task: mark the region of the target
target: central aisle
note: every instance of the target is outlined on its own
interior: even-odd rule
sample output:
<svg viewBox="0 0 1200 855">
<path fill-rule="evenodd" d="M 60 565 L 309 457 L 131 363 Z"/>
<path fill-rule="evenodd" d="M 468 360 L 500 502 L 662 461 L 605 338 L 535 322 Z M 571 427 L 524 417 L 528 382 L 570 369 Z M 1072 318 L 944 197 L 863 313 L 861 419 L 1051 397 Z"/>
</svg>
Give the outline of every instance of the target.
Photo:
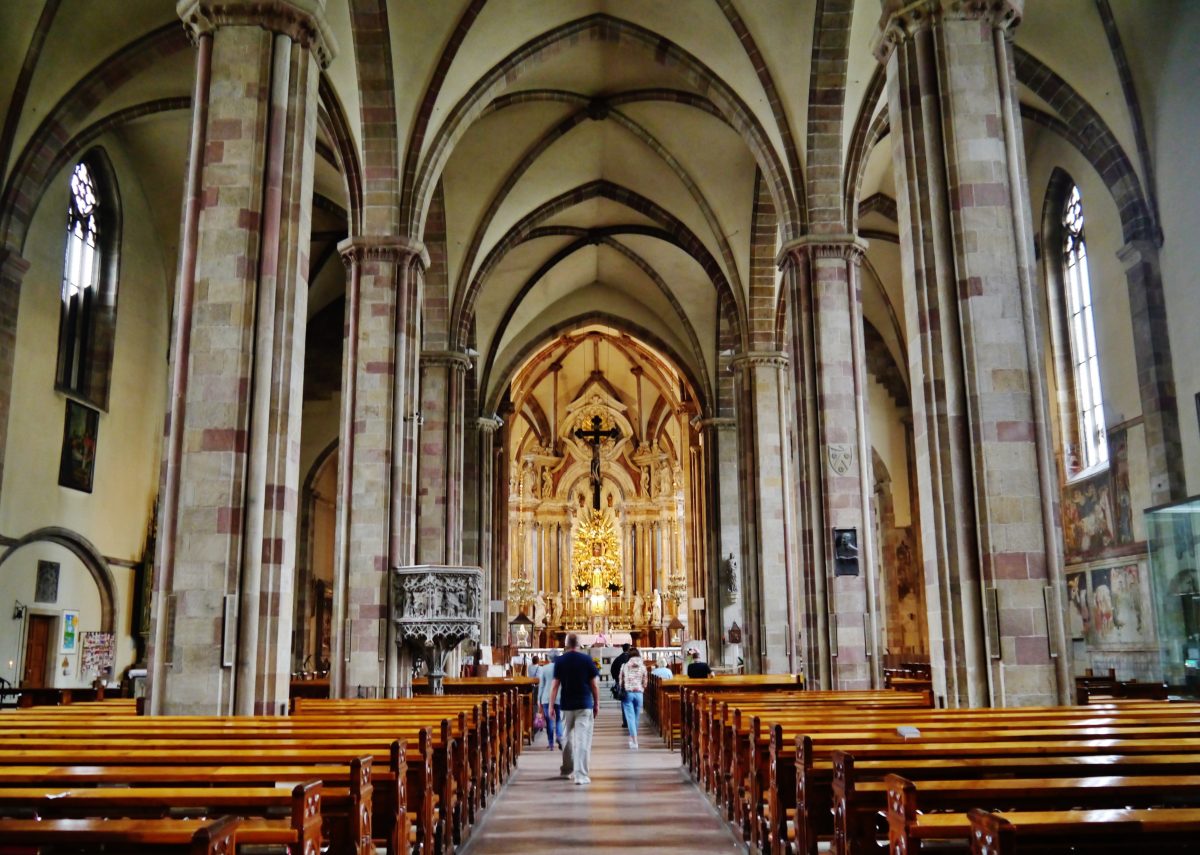
<svg viewBox="0 0 1200 855">
<path fill-rule="evenodd" d="M 640 728 L 640 751 L 630 751 L 620 721 L 620 707 L 602 687 L 602 704 L 595 731 L 590 786 L 577 786 L 559 776 L 560 752 L 547 750 L 544 731 L 535 744 L 524 748 L 515 772 L 462 851 L 466 855 L 533 855 L 568 852 L 642 852 L 733 853 L 746 851 L 681 767 L 679 753 L 669 751 L 644 714 Z"/>
</svg>

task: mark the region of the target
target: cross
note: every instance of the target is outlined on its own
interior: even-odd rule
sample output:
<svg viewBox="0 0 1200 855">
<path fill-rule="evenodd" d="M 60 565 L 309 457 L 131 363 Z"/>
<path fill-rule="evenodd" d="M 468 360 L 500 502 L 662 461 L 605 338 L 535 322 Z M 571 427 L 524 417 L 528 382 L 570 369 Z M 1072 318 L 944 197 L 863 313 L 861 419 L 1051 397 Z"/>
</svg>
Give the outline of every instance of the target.
<svg viewBox="0 0 1200 855">
<path fill-rule="evenodd" d="M 601 430 L 601 417 L 596 415 L 592 417 L 592 426 L 591 430 L 576 429 L 573 434 L 578 438 L 586 441 L 592 446 L 591 479 L 593 490 L 593 510 L 600 510 L 600 498 L 601 482 L 599 449 L 601 440 L 607 437 L 616 440 L 621 436 L 619 429 L 615 426 L 607 430 Z"/>
</svg>

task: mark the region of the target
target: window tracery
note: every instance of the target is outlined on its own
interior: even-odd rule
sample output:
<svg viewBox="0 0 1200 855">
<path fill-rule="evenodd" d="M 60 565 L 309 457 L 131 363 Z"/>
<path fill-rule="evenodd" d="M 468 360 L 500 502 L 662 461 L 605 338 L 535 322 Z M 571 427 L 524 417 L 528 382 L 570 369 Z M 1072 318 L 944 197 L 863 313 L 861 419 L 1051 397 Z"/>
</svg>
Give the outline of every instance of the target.
<svg viewBox="0 0 1200 855">
<path fill-rule="evenodd" d="M 1093 310 L 1092 291 L 1084 232 L 1084 213 L 1078 186 L 1072 185 L 1063 208 L 1062 218 L 1063 236 L 1063 281 L 1075 398 L 1078 436 L 1078 469 L 1088 469 L 1107 462 L 1108 456 L 1104 410 Z"/>
</svg>

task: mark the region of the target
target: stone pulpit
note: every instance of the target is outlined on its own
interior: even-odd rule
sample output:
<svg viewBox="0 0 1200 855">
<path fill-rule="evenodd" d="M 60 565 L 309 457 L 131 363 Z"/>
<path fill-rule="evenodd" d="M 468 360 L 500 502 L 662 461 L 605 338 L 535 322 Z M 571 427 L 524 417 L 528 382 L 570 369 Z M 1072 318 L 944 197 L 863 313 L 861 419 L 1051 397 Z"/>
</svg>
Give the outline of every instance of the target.
<svg viewBox="0 0 1200 855">
<path fill-rule="evenodd" d="M 422 650 L 427 663 L 430 686 L 434 694 L 441 694 L 445 660 L 449 653 L 463 641 L 468 639 L 479 642 L 483 616 L 483 576 L 481 568 L 440 565 L 417 565 L 393 569 L 393 598 L 397 645 L 415 647 Z"/>
</svg>

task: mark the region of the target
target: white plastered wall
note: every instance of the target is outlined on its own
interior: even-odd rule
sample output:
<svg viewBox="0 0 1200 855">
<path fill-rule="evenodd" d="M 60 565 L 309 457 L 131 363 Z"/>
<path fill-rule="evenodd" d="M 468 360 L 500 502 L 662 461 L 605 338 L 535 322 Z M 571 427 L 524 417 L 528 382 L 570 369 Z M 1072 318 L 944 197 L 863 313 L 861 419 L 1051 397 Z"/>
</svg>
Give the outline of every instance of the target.
<svg viewBox="0 0 1200 855">
<path fill-rule="evenodd" d="M 54 178 L 35 215 L 23 253 L 31 264 L 22 288 L 4 482 L 0 497 L 0 534 L 16 539 L 45 526 L 69 529 L 91 543 L 106 558 L 129 563 L 140 561 L 158 485 L 167 370 L 168 296 L 175 275 L 164 267 L 148 207 L 133 164 L 123 155 L 119 139 L 110 135 L 99 140 L 113 164 L 123 209 L 116 332 L 108 409 L 99 416 L 93 493 L 89 494 L 57 485 L 66 398 L 54 388 L 68 170 Z M 79 609 L 81 632 L 100 630 L 99 593 L 86 568 L 69 551 L 42 541 L 19 549 L 0 568 L 0 648 L 0 674 L 10 679 L 8 660 L 19 662 L 24 622 L 7 620 L 14 598 L 31 605 L 38 559 L 61 563 L 58 603 L 36 605 L 35 610 Z M 131 632 L 133 569 L 109 564 L 117 587 L 115 676 L 132 663 L 135 654 Z M 80 675 L 77 654 L 64 677 L 61 666 L 48 672 L 57 685 L 79 685 L 91 682 Z"/>
</svg>

